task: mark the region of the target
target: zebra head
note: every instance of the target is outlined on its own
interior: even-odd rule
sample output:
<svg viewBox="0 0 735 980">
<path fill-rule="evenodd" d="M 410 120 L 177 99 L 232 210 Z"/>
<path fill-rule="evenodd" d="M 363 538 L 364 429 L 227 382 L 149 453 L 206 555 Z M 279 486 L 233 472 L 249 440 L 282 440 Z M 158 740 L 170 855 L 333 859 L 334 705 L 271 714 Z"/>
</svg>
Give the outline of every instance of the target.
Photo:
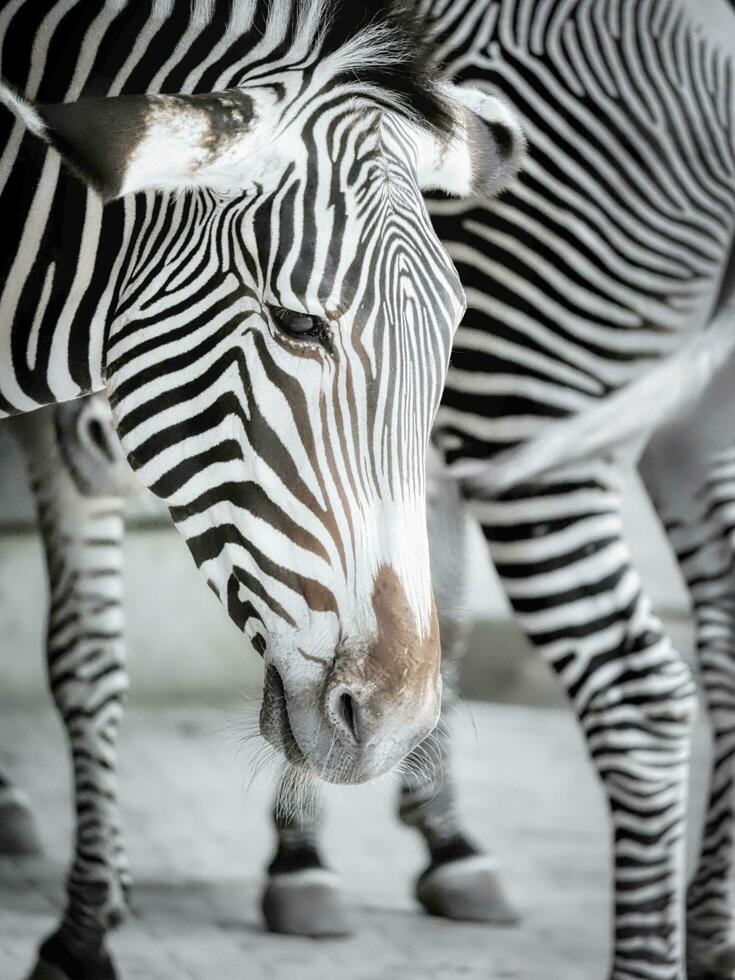
<svg viewBox="0 0 735 980">
<path fill-rule="evenodd" d="M 193 95 L 151 95 L 83 100 L 72 104 L 20 108 L 30 123 L 101 196 L 126 200 L 104 210 L 125 224 L 124 246 L 115 260 L 115 298 L 108 319 L 104 369 L 117 427 L 129 459 L 144 483 L 165 501 L 197 564 L 239 629 L 247 634 L 267 665 L 260 730 L 291 761 L 333 781 L 363 781 L 393 766 L 435 727 L 440 704 L 439 637 L 431 586 L 425 515 L 425 452 L 465 299 L 454 268 L 432 228 L 421 194 L 427 187 L 462 196 L 499 188 L 517 169 L 522 139 L 514 116 L 496 100 L 476 92 L 433 86 L 418 65 L 426 51 L 383 23 L 345 36 L 347 6 L 321 27 L 304 15 L 278 64 L 254 63 L 225 90 Z M 330 42 L 338 22 L 340 43 Z"/>
</svg>

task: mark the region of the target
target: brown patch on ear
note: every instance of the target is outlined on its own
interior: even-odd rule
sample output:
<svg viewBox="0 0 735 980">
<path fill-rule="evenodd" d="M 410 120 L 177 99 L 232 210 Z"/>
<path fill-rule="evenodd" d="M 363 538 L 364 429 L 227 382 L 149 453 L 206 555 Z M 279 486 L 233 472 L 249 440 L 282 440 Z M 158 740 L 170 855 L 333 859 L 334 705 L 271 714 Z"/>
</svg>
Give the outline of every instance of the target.
<svg viewBox="0 0 735 980">
<path fill-rule="evenodd" d="M 40 105 L 36 107 L 47 127 L 46 135 L 50 143 L 62 156 L 69 167 L 83 182 L 92 186 L 104 200 L 109 200 L 118 196 L 122 187 L 128 163 L 145 134 L 152 101 L 146 96 L 120 96 L 113 98 L 91 98 L 63 104 Z"/>
<path fill-rule="evenodd" d="M 412 698 L 421 697 L 428 686 L 436 684 L 440 665 L 440 648 L 438 619 L 433 598 L 429 633 L 421 639 L 416 622 L 401 581 L 392 566 L 382 564 L 374 580 L 372 603 L 378 627 L 378 637 L 369 652 L 366 667 L 371 674 L 375 672 L 378 686 L 396 696 L 403 692 L 410 693 Z"/>
</svg>

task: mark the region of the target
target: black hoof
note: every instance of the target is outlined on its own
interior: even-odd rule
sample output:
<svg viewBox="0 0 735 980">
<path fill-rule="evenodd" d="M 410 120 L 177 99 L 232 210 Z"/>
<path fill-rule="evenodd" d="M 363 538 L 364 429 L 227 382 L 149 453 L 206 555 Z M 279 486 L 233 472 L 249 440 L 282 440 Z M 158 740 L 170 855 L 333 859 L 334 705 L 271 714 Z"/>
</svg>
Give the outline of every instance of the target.
<svg viewBox="0 0 735 980">
<path fill-rule="evenodd" d="M 473 854 L 430 867 L 418 880 L 416 887 L 416 897 L 427 913 L 439 917 L 460 921 L 468 921 L 502 925 L 516 924 L 519 920 L 518 914 L 506 897 L 494 860 L 484 854 Z"/>
<path fill-rule="evenodd" d="M 21 856 L 30 856 L 42 854 L 42 846 L 35 820 L 30 806 L 24 800 L 14 800 L 0 804 L 0 855 Z"/>
<path fill-rule="evenodd" d="M 262 910 L 267 929 L 275 933 L 312 938 L 331 938 L 349 935 L 352 930 L 344 910 L 342 892 L 335 873 L 322 868 L 309 869 L 271 875 L 262 898 Z"/>
<path fill-rule="evenodd" d="M 108 951 L 104 947 L 88 953 L 81 954 L 70 949 L 61 934 L 57 932 L 44 941 L 40 948 L 38 960 L 27 980 L 120 980 Z"/>
</svg>

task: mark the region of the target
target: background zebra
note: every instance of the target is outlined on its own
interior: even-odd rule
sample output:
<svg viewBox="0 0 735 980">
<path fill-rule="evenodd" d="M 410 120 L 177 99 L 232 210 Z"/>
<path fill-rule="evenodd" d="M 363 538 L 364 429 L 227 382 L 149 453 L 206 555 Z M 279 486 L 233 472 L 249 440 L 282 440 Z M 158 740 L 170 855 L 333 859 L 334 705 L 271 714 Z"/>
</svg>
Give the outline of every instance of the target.
<svg viewBox="0 0 735 980">
<path fill-rule="evenodd" d="M 686 335 L 717 315 L 728 316 L 726 296 L 718 296 L 735 228 L 735 111 L 733 99 L 733 16 L 724 8 L 715 27 L 700 23 L 700 8 L 669 0 L 582 0 L 544 3 L 471 1 L 424 3 L 422 9 L 435 17 L 441 52 L 454 79 L 495 86 L 521 113 L 529 140 L 529 161 L 518 181 L 497 204 L 467 210 L 444 201 L 431 208 L 435 226 L 456 264 L 469 297 L 435 431 L 450 465 L 493 454 L 541 433 L 549 421 L 580 411 L 636 378 L 653 360 L 675 351 Z M 687 763 L 695 699 L 691 676 L 650 607 L 622 536 L 617 465 L 598 457 L 561 468 L 494 499 L 472 501 L 501 579 L 524 630 L 557 672 L 569 694 L 611 807 L 615 860 L 615 942 L 611 974 L 617 980 L 635 977 L 679 978 L 685 974 L 683 936 L 683 833 Z M 705 953 L 698 945 L 689 964 L 689 977 L 716 969 L 725 923 Z"/>
<path fill-rule="evenodd" d="M 106 387 L 127 456 L 143 481 L 165 502 L 209 584 L 267 663 L 260 730 L 292 762 L 336 781 L 365 780 L 393 765 L 435 725 L 440 697 L 438 630 L 431 592 L 424 510 L 425 453 L 456 327 L 465 303 L 459 280 L 429 221 L 420 189 L 433 187 L 460 194 L 495 191 L 515 173 L 524 143 L 514 117 L 494 98 L 437 88 L 430 76 L 431 52 L 413 21 L 388 3 L 358 8 L 313 1 L 129 4 L 118 0 L 92 5 L 74 0 L 6 3 L 0 11 L 1 87 L 0 221 L 9 244 L 0 276 L 0 414 L 10 416 Z M 107 812 L 94 815 L 77 843 L 85 871 L 70 878 L 69 905 L 60 929 L 43 947 L 39 969 L 108 976 L 112 971 L 103 936 L 122 904 L 116 827 Z M 97 705 L 86 674 L 88 651 L 83 641 L 64 655 L 75 682 L 56 685 L 74 747 L 77 791 L 83 795 L 86 760 L 108 767 L 119 701 L 119 654 L 110 661 L 110 701 Z M 114 540 L 117 518 L 101 514 L 103 540 Z M 59 168 L 61 154 L 77 176 Z"/>
</svg>

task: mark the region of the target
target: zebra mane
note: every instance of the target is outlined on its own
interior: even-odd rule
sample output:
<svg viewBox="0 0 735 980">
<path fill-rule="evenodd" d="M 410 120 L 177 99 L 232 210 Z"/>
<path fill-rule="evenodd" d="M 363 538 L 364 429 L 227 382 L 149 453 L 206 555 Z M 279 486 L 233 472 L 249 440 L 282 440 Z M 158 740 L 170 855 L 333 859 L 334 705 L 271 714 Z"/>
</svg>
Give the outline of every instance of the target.
<svg viewBox="0 0 735 980">
<path fill-rule="evenodd" d="M 329 11 L 323 49 L 333 49 L 335 58 L 343 63 L 342 70 L 366 88 L 373 98 L 386 103 L 434 131 L 449 136 L 454 132 L 454 117 L 435 82 L 441 75 L 434 40 L 426 20 L 420 17 L 412 4 L 404 2 L 349 0 L 328 0 L 323 5 Z"/>
<path fill-rule="evenodd" d="M 347 82 L 355 91 L 412 119 L 418 124 L 447 137 L 455 129 L 453 116 L 435 82 L 439 72 L 434 44 L 426 20 L 419 16 L 410 0 L 191 0 L 191 25 L 203 29 L 219 21 L 234 38 L 252 35 L 257 39 L 254 55 L 259 74 L 268 70 L 268 51 L 276 58 L 275 69 L 304 68 L 319 60 L 334 72 L 335 80 Z M 178 0 L 153 0 L 154 17 L 181 16 Z M 131 0 L 112 0 L 120 6 Z"/>
</svg>

